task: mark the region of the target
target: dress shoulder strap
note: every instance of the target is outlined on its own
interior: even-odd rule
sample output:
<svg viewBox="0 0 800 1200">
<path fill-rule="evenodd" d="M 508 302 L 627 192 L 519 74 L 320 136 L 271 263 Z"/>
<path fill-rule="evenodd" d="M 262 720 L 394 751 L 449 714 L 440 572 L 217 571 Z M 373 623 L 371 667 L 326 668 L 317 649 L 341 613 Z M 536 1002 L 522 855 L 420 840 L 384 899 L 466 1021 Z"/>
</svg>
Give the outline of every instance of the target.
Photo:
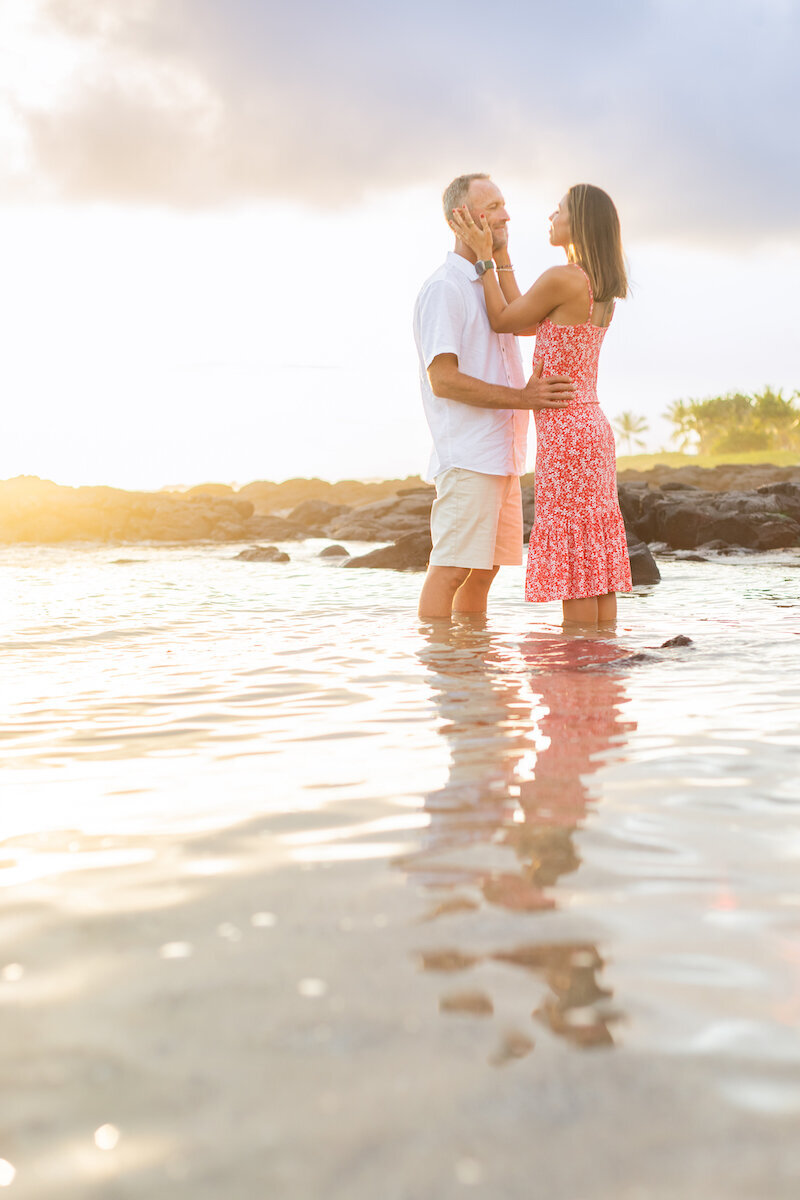
<svg viewBox="0 0 800 1200">
<path fill-rule="evenodd" d="M 589 309 L 588 320 L 590 323 L 593 312 L 594 302 L 594 298 L 590 280 L 586 270 L 577 263 L 572 264 L 577 266 L 584 276 L 586 280 L 589 296 Z"/>
</svg>

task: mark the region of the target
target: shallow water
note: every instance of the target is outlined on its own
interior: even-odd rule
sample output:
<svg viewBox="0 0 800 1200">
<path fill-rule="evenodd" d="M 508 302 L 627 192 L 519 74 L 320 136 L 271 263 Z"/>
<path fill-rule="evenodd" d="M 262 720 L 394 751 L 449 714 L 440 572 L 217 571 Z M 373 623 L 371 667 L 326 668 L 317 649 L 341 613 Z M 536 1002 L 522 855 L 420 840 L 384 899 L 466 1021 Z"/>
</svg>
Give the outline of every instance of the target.
<svg viewBox="0 0 800 1200">
<path fill-rule="evenodd" d="M 524 606 L 520 571 L 505 569 L 495 586 L 489 620 L 423 627 L 414 615 L 419 575 L 344 569 L 314 557 L 323 543 L 304 542 L 288 565 L 236 562 L 231 547 L 15 547 L 0 552 L 4 719 L 0 734 L 3 1003 L 24 1017 L 4 1051 L 19 1088 L 5 1124 L 18 1194 L 133 1195 L 218 1195 L 217 1170 L 231 1195 L 346 1196 L 522 1195 L 534 1164 L 543 1198 L 791 1196 L 800 1188 L 800 1153 L 790 1139 L 800 1117 L 800 759 L 800 553 L 789 551 L 703 563 L 662 559 L 663 583 L 622 598 L 616 634 L 564 637 L 556 605 Z M 229 1116 L 256 1061 L 281 1091 L 256 1084 L 237 1122 Z M 227 1028 L 206 1096 L 198 1047 Z M 271 1035 L 256 1045 L 241 1040 L 253 1003 L 265 1016 Z M 326 1128 L 313 1156 L 306 1154 L 308 1112 Z M 95 1129 L 118 1129 L 113 1148 L 99 1149 Z M 177 1057 L 168 1072 L 156 1046 L 164 1042 Z M 692 645 L 661 647 L 679 633 Z M 208 977 L 223 991 L 211 1005 Z M 177 1023 L 175 1005 L 197 1019 Z M 53 1087 L 76 1087 L 70 1103 Z M 225 1137 L 207 1134 L 222 1119 Z"/>
</svg>

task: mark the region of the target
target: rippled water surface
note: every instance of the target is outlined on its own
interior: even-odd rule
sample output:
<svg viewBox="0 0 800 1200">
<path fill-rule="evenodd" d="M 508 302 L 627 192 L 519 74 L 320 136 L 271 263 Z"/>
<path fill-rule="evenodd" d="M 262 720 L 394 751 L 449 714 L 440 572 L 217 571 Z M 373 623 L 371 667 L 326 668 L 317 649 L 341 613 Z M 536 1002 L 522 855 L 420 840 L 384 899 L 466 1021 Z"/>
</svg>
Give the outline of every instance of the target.
<svg viewBox="0 0 800 1200">
<path fill-rule="evenodd" d="M 5 547 L 0 558 L 3 713 L 0 748 L 4 833 L 1 853 L 4 1056 L 15 1087 L 5 1103 L 3 1160 L 19 1195 L 132 1196 L 427 1197 L 534 1195 L 543 1200 L 793 1198 L 800 1189 L 800 783 L 800 555 L 792 551 L 706 563 L 662 559 L 663 583 L 622 598 L 616 635 L 564 637 L 556 605 L 524 606 L 520 570 L 502 572 L 487 621 L 422 627 L 415 616 L 419 575 L 344 569 L 315 557 L 322 543 L 304 542 L 287 565 L 237 562 L 230 547 Z"/>
</svg>

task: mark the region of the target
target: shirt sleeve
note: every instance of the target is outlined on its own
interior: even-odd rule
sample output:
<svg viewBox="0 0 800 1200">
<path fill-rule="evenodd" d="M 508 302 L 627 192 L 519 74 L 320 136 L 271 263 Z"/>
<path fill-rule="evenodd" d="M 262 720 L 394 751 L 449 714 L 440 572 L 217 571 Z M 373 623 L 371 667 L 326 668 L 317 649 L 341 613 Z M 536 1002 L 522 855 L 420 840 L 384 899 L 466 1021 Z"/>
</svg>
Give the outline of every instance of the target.
<svg viewBox="0 0 800 1200">
<path fill-rule="evenodd" d="M 437 355 L 445 353 L 460 355 L 467 308 L 457 285 L 443 278 L 430 283 L 419 298 L 417 314 L 417 323 L 420 353 L 426 369 Z"/>
</svg>

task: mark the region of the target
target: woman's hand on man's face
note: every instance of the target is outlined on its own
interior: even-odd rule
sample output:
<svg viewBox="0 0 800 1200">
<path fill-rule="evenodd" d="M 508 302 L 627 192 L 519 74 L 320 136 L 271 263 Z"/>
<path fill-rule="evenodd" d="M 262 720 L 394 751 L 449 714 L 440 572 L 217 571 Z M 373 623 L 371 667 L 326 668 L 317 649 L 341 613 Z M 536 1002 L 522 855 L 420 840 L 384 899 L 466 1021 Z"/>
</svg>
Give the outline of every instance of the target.
<svg viewBox="0 0 800 1200">
<path fill-rule="evenodd" d="M 454 233 L 476 254 L 479 260 L 488 260 L 492 258 L 493 236 L 485 214 L 480 214 L 480 225 L 476 224 L 471 214 L 466 206 L 453 210 L 449 224 Z"/>
</svg>

